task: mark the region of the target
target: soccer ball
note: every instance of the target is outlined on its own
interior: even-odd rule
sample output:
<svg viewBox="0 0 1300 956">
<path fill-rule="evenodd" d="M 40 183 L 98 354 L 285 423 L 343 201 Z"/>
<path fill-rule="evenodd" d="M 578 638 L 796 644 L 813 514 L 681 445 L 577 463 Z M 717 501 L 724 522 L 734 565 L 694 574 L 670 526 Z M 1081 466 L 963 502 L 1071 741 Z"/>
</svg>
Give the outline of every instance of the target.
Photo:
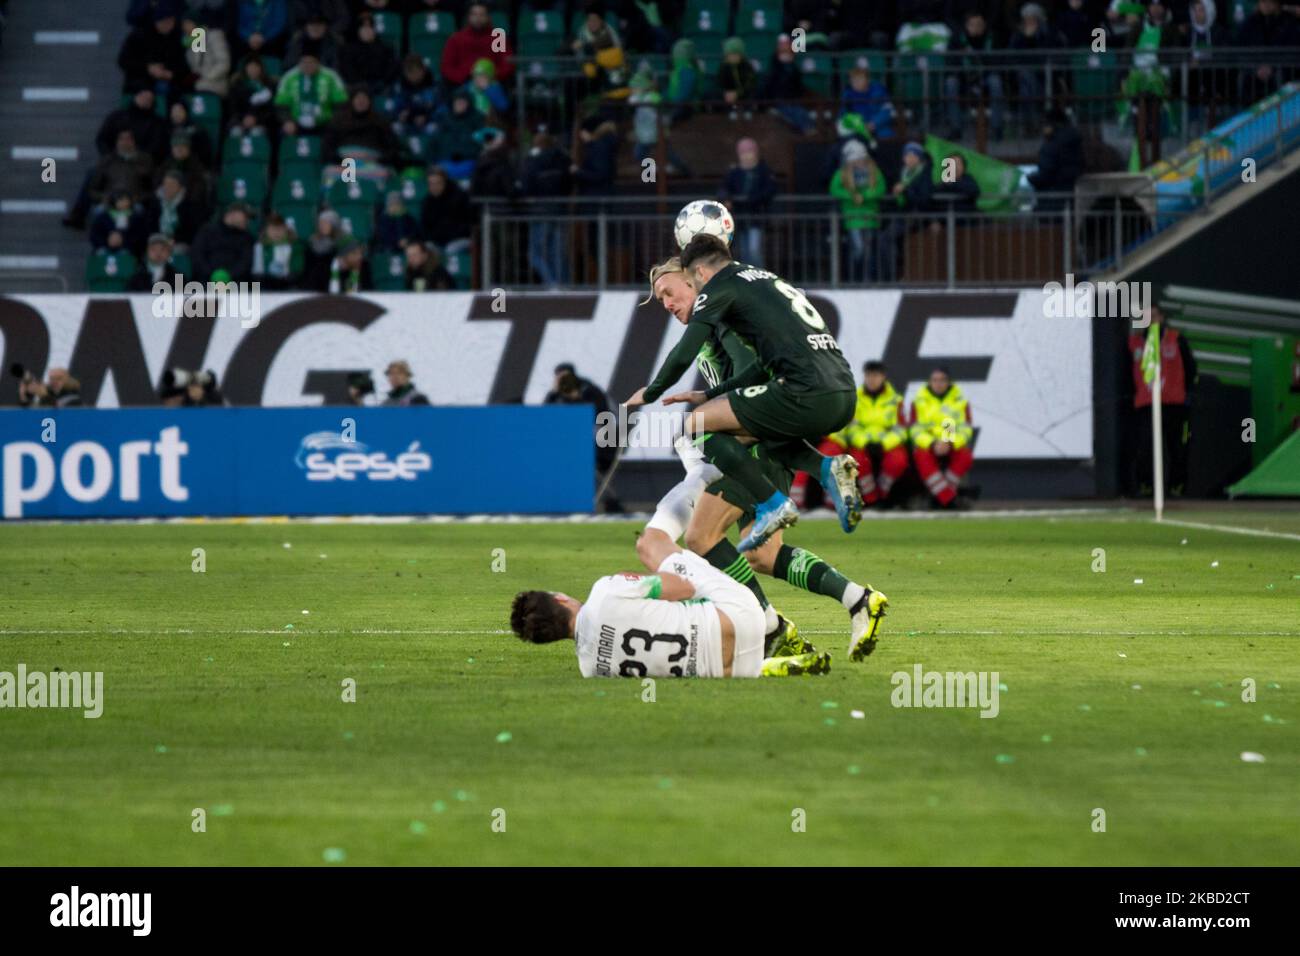
<svg viewBox="0 0 1300 956">
<path fill-rule="evenodd" d="M 680 248 L 684 248 L 696 235 L 703 233 L 717 237 L 729 246 L 733 238 L 735 226 L 733 216 L 725 206 L 718 202 L 710 200 L 698 200 L 689 203 L 681 209 L 676 219 L 674 227 L 674 236 Z"/>
</svg>

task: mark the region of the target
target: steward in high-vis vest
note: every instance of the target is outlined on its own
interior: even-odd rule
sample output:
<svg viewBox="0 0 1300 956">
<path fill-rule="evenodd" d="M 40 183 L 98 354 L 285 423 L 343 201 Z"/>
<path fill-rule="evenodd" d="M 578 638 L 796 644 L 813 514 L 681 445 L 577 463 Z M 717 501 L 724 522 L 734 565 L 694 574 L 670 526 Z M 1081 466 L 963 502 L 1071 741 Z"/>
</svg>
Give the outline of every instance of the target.
<svg viewBox="0 0 1300 956">
<path fill-rule="evenodd" d="M 971 414 L 967 400 L 959 387 L 952 382 L 946 369 L 935 369 L 931 374 L 927 384 L 918 391 L 912 407 L 910 432 L 913 448 L 912 457 L 922 481 L 939 505 L 949 508 L 956 499 L 959 483 L 973 463 Z"/>
<path fill-rule="evenodd" d="M 880 361 L 869 361 L 864 366 L 864 383 L 858 388 L 854 418 L 840 431 L 825 438 L 818 447 L 823 455 L 851 454 L 858 464 L 859 474 L 858 484 L 865 504 L 874 504 L 886 499 L 894 483 L 906 470 L 908 463 L 906 444 L 907 434 L 902 422 L 902 397 L 887 380 L 886 368 Z M 803 508 L 808 474 L 802 471 L 796 476 L 791 494 L 797 505 Z"/>
<path fill-rule="evenodd" d="M 1196 361 L 1186 338 L 1176 329 L 1170 327 L 1160 306 L 1152 305 L 1149 328 L 1133 330 L 1127 340 L 1131 366 L 1135 423 L 1128 458 L 1130 469 L 1127 492 L 1149 493 L 1153 484 L 1152 437 L 1152 387 L 1144 371 L 1144 361 L 1154 363 L 1154 357 L 1145 355 L 1150 336 L 1158 334 L 1160 346 L 1162 425 L 1167 490 L 1173 495 L 1180 495 L 1186 482 L 1190 408 L 1197 375 Z"/>
</svg>

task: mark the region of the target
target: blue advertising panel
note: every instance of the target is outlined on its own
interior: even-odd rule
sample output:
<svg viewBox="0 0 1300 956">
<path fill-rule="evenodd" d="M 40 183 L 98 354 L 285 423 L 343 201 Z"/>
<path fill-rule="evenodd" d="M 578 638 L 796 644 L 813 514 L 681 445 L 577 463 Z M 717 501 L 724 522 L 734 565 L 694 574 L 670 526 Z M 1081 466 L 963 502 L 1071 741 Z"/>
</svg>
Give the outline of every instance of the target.
<svg viewBox="0 0 1300 956">
<path fill-rule="evenodd" d="M 594 490 L 593 410 L 588 406 L 533 406 L 362 408 L 324 406 L 308 409 L 234 408 L 7 410 L 0 413 L 0 486 L 4 519 L 58 517 L 521 513 L 525 514 L 590 512 Z"/>
</svg>

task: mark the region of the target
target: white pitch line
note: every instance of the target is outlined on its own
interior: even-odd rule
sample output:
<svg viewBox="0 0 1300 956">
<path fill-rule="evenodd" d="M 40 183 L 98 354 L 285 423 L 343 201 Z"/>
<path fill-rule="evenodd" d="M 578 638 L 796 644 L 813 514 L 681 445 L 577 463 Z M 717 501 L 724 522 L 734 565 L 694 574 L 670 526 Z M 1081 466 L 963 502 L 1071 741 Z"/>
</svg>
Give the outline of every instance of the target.
<svg viewBox="0 0 1300 956">
<path fill-rule="evenodd" d="M 1278 532 L 1261 529 L 1244 528 L 1235 526 L 1226 526 L 1179 520 L 1172 520 L 1167 518 L 1159 522 L 1152 520 L 1152 524 L 1169 525 L 1184 528 L 1218 531 L 1226 533 L 1300 541 L 1300 533 Z"/>
<path fill-rule="evenodd" d="M 33 40 L 35 44 L 44 45 L 94 45 L 99 43 L 100 35 L 98 31 L 64 31 L 42 30 L 33 32 Z"/>
<path fill-rule="evenodd" d="M 22 91 L 22 101 L 27 102 L 85 102 L 89 100 L 89 90 L 85 87 L 24 87 Z"/>
<path fill-rule="evenodd" d="M 41 200 L 8 199 L 0 201 L 0 213 L 21 214 L 65 214 L 67 210 L 67 204 L 65 200 Z"/>
<path fill-rule="evenodd" d="M 58 146 L 12 146 L 11 151 L 11 160 L 33 160 L 42 161 L 47 158 L 56 160 L 75 161 L 79 158 L 79 151 L 77 147 Z"/>
<path fill-rule="evenodd" d="M 513 634 L 511 630 L 501 629 L 287 629 L 281 628 L 213 629 L 1 629 L 0 636 L 210 636 L 241 635 L 333 636 L 342 635 L 385 636 L 495 636 Z M 1029 637 L 1081 636 L 1092 637 L 1183 637 L 1206 638 L 1235 637 L 1300 637 L 1300 631 L 1141 631 L 1044 629 L 1005 630 L 990 629 L 905 632 L 894 637 L 946 637 L 950 636 Z M 826 636 L 846 634 L 845 629 L 801 629 L 801 633 Z"/>
</svg>

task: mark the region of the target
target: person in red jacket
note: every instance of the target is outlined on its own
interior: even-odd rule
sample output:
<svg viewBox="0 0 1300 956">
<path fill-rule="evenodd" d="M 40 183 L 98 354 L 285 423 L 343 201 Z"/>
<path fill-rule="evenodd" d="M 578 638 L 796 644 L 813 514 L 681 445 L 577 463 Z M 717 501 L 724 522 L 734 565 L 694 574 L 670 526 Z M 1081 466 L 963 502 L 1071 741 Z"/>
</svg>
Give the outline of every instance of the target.
<svg viewBox="0 0 1300 956">
<path fill-rule="evenodd" d="M 1133 423 L 1125 479 L 1126 493 L 1144 495 L 1149 494 L 1154 484 L 1152 403 L 1154 398 L 1151 385 L 1145 381 L 1141 360 L 1153 328 L 1160 329 L 1162 429 L 1165 464 L 1165 488 L 1173 496 L 1182 495 L 1187 478 L 1190 411 L 1197 379 L 1197 365 L 1190 344 L 1179 330 L 1169 325 L 1161 308 L 1153 304 L 1150 309 L 1150 326 L 1130 331 L 1127 346 L 1131 369 L 1131 391 L 1133 398 Z"/>
<path fill-rule="evenodd" d="M 480 59 L 489 59 L 494 65 L 498 82 L 505 83 L 513 74 L 513 51 L 505 30 L 495 36 L 487 5 L 477 1 L 468 7 L 465 26 L 451 35 L 444 48 L 441 63 L 441 71 L 444 77 L 455 86 L 463 85 L 470 79 L 474 63 Z"/>
</svg>

